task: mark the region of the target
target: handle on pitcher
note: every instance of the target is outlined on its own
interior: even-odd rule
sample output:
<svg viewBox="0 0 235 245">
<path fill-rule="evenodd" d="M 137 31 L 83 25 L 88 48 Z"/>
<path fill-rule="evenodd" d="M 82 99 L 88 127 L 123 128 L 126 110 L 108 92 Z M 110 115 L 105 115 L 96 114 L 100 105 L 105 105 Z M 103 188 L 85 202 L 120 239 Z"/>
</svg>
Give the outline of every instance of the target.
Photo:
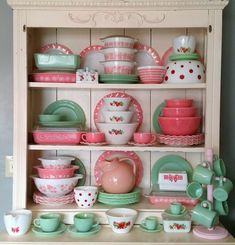
<svg viewBox="0 0 235 245">
<path fill-rule="evenodd" d="M 131 162 L 133 169 L 133 171 L 136 178 L 136 173 L 137 173 L 135 161 L 129 158 L 121 158 L 120 161 L 125 161 L 126 160 L 130 162 Z"/>
</svg>

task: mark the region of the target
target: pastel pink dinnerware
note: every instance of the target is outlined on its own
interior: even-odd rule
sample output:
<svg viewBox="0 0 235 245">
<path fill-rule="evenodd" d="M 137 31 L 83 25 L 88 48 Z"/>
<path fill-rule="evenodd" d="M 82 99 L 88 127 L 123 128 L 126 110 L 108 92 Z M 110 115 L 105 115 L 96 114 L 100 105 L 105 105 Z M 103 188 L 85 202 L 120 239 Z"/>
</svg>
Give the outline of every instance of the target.
<svg viewBox="0 0 235 245">
<path fill-rule="evenodd" d="M 95 186 L 81 186 L 74 188 L 74 190 L 75 200 L 79 208 L 89 208 L 93 206 L 97 199 L 98 193 L 98 188 Z"/>
<path fill-rule="evenodd" d="M 63 156 L 48 156 L 46 157 L 42 157 L 37 159 L 40 160 L 43 167 L 43 168 L 50 169 L 62 169 L 70 167 L 71 163 L 75 158 L 71 157 Z"/>
<path fill-rule="evenodd" d="M 136 50 L 131 48 L 119 47 L 109 47 L 111 48 L 107 48 L 101 49 L 101 50 L 104 55 L 105 59 L 105 61 L 117 60 L 122 61 L 131 61 L 131 63 L 134 59 L 134 57 Z"/>
<path fill-rule="evenodd" d="M 137 40 L 129 36 L 117 35 L 113 36 L 108 36 L 100 39 L 104 42 L 104 47 L 118 47 L 133 48 L 136 41 Z"/>
<path fill-rule="evenodd" d="M 183 107 L 192 107 L 193 101 L 192 99 L 167 99 L 166 101 L 165 99 L 166 107 L 174 108 Z"/>
<path fill-rule="evenodd" d="M 154 134 L 146 132 L 135 132 L 133 138 L 134 142 L 138 144 L 151 144 L 155 142 L 157 137 Z"/>
<path fill-rule="evenodd" d="M 141 81 L 141 83 L 152 84 L 156 83 L 157 84 L 162 83 L 166 72 L 166 70 L 164 66 L 141 66 L 143 67 L 138 67 L 137 70 L 139 76 Z"/>
<path fill-rule="evenodd" d="M 196 116 L 197 110 L 195 107 L 185 107 L 169 108 L 166 107 L 162 109 L 162 115 L 165 117 L 192 117 Z"/>
<path fill-rule="evenodd" d="M 82 138 L 83 142 L 88 143 L 101 143 L 105 142 L 105 134 L 102 132 L 88 132 L 83 134 L 82 133 Z"/>
</svg>

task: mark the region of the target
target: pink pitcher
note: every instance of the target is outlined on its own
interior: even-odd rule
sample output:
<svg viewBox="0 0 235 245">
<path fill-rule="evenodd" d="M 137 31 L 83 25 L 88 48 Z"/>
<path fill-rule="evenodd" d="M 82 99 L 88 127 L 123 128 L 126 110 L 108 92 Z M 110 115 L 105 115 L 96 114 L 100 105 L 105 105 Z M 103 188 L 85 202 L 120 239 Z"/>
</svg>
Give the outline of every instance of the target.
<svg viewBox="0 0 235 245">
<path fill-rule="evenodd" d="M 101 184 L 104 190 L 105 191 L 109 193 L 119 194 L 123 193 L 127 193 L 131 191 L 134 188 L 135 184 L 135 180 L 136 170 L 135 163 L 133 160 L 126 158 L 121 159 L 117 158 L 115 158 L 111 160 L 106 160 L 101 162 L 101 167 L 100 167 L 102 172 L 101 175 Z M 127 162 L 129 161 L 130 163 Z"/>
</svg>

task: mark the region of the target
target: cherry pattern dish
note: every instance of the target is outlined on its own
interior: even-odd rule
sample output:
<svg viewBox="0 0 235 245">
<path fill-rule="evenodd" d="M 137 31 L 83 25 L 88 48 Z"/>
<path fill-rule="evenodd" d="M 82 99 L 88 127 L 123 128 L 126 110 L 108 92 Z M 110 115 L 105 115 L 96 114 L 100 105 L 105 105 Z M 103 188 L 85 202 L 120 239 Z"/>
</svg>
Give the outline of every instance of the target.
<svg viewBox="0 0 235 245">
<path fill-rule="evenodd" d="M 133 111 L 135 112 L 133 116 L 132 121 L 135 122 L 135 120 L 138 124 L 136 131 L 139 129 L 142 123 L 143 119 L 143 114 L 142 109 L 140 105 L 137 100 L 133 97 L 123 92 L 115 92 L 108 94 L 98 101 L 94 111 L 94 122 L 96 126 L 97 130 L 98 128 L 97 123 L 102 122 L 104 122 L 104 117 L 103 119 L 102 111 L 106 111 L 106 107 L 103 98 L 116 97 L 121 97 L 126 98 L 130 97 L 131 99 L 129 110 Z"/>
<path fill-rule="evenodd" d="M 101 186 L 101 174 L 102 176 L 101 169 L 101 162 L 107 159 L 112 159 L 117 157 L 122 158 L 128 158 L 134 161 L 134 162 L 136 166 L 136 174 L 135 178 L 136 182 L 136 186 L 138 186 L 141 182 L 143 174 L 143 168 L 142 163 L 139 157 L 135 152 L 131 151 L 106 151 L 102 153 L 97 160 L 94 169 L 94 174 L 97 186 Z"/>
</svg>

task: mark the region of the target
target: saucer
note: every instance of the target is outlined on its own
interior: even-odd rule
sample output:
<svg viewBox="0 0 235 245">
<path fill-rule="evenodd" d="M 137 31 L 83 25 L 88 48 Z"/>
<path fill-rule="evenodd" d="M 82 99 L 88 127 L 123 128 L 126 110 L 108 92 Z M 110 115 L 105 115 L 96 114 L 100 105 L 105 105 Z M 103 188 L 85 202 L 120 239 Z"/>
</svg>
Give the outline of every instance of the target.
<svg viewBox="0 0 235 245">
<path fill-rule="evenodd" d="M 142 231 L 152 233 L 156 232 L 160 232 L 162 229 L 162 225 L 160 224 L 158 224 L 156 228 L 157 229 L 152 230 L 148 229 L 142 225 L 139 226 Z"/>
<path fill-rule="evenodd" d="M 183 210 L 180 212 L 182 213 L 176 214 L 171 213 L 170 208 L 167 208 L 164 212 L 169 215 L 174 216 L 178 216 L 176 217 L 184 215 L 186 211 L 186 209 L 183 205 Z"/>
<path fill-rule="evenodd" d="M 68 232 L 76 236 L 82 237 L 84 236 L 88 236 L 96 233 L 100 231 L 101 227 L 100 225 L 97 226 L 86 232 L 83 232 L 77 231 L 74 225 L 69 225 L 67 231 L 68 229 Z"/>
<path fill-rule="evenodd" d="M 139 146 L 152 146 L 156 144 L 157 142 L 156 141 L 152 143 L 146 143 L 148 144 L 140 143 L 135 143 L 134 141 L 130 141 L 129 143 L 128 141 L 128 145 Z"/>
<path fill-rule="evenodd" d="M 80 144 L 94 146 L 98 146 L 107 145 L 107 142 L 93 143 L 84 142 L 80 142 Z"/>
<path fill-rule="evenodd" d="M 48 236 L 53 236 L 63 233 L 66 229 L 66 225 L 64 224 L 60 224 L 59 228 L 55 231 L 51 232 L 46 232 L 41 230 L 43 229 L 34 226 L 33 225 L 32 230 L 35 234 L 39 235 Z"/>
</svg>

